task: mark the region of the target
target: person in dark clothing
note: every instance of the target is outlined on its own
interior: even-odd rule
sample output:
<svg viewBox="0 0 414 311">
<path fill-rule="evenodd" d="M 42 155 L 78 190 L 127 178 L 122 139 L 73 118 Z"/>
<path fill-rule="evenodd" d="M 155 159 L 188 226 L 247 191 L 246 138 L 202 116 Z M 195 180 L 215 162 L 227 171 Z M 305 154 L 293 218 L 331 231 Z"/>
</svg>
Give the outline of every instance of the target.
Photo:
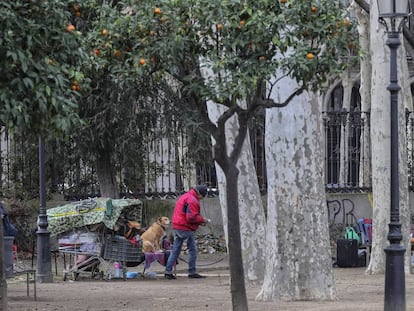
<svg viewBox="0 0 414 311">
<path fill-rule="evenodd" d="M 200 215 L 200 200 L 206 196 L 207 192 L 207 187 L 204 185 L 198 185 L 191 189 L 177 200 L 172 217 L 172 227 L 174 231 L 174 241 L 171 253 L 168 259 L 165 270 L 165 279 L 176 279 L 175 275 L 172 273 L 173 267 L 181 251 L 183 242 L 186 241 L 189 253 L 188 270 L 188 278 L 202 278 L 206 277 L 197 273 L 196 270 L 197 248 L 195 238 L 195 232 L 199 226 L 207 224 L 210 220 Z"/>
</svg>

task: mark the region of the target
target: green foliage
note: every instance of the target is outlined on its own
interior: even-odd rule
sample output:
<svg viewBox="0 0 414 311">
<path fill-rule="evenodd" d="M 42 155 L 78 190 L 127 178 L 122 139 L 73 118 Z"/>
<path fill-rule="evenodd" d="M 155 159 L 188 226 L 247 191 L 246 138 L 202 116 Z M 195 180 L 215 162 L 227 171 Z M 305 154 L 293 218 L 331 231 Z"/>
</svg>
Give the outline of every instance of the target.
<svg viewBox="0 0 414 311">
<path fill-rule="evenodd" d="M 268 1 L 197 0 L 99 1 L 94 0 L 74 1 L 8 1 L 0 0 L 0 61 L 2 73 L 0 77 L 0 125 L 23 132 L 29 130 L 36 134 L 48 131 L 54 134 L 71 131 L 71 142 L 77 146 L 69 151 L 59 150 L 71 158 L 84 157 L 84 163 L 93 163 L 96 154 L 103 152 L 114 152 L 114 162 L 128 167 L 130 171 L 140 171 L 146 145 L 158 137 L 167 136 L 176 140 L 182 130 L 187 131 L 194 158 L 209 154 L 209 139 L 202 135 L 205 101 L 210 99 L 233 108 L 238 100 L 249 99 L 255 91 L 259 82 L 284 75 L 288 75 L 312 90 L 319 89 L 330 76 L 339 74 L 356 60 L 357 51 L 355 25 L 345 14 L 340 1 L 321 0 L 309 2 L 304 0 Z M 75 25 L 73 30 L 66 30 L 69 24 Z M 81 124 L 79 116 L 85 121 L 81 127 L 73 127 Z"/>
<path fill-rule="evenodd" d="M 321 0 L 313 2 L 305 1 L 289 1 L 282 3 L 275 1 L 229 1 L 207 0 L 145 1 L 144 3 L 129 0 L 117 3 L 117 10 L 107 9 L 101 17 L 100 29 L 108 28 L 111 38 L 103 38 L 96 35 L 89 41 L 96 46 L 108 44 L 112 49 L 103 56 L 97 64 L 107 66 L 114 49 L 119 50 L 128 46 L 128 51 L 122 54 L 123 70 L 133 71 L 139 74 L 164 71 L 181 80 L 192 92 L 205 99 L 211 99 L 220 103 L 247 98 L 255 89 L 258 81 L 277 75 L 287 74 L 305 85 L 307 89 L 318 90 L 329 76 L 338 74 L 355 60 L 355 26 L 346 15 L 340 1 Z M 116 66 L 112 65 L 111 73 L 117 73 Z M 208 73 L 203 79 L 199 70 Z M 139 59 L 145 59 L 145 65 L 140 65 Z"/>
<path fill-rule="evenodd" d="M 79 48 L 79 34 L 75 31 L 69 31 L 65 28 L 70 24 L 66 1 L 33 1 L 18 0 L 14 1 L 0 1 L 0 66 L 2 74 L 0 78 L 0 125 L 16 131 L 30 130 L 36 133 L 44 133 L 49 131 L 55 134 L 66 132 L 74 125 L 80 123 L 77 115 L 76 92 L 71 89 L 73 79 L 83 76 L 77 70 L 77 60 L 82 57 L 82 52 Z"/>
</svg>

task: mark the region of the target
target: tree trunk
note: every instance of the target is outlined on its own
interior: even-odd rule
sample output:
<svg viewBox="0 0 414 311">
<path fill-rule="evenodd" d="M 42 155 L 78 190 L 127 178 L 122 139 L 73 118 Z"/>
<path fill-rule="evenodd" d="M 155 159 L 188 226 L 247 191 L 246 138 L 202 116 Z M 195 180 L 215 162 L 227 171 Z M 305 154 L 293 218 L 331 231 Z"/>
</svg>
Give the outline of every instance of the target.
<svg viewBox="0 0 414 311">
<path fill-rule="evenodd" d="M 385 28 L 378 23 L 378 10 L 375 3 L 370 11 L 370 51 L 372 68 L 376 68 L 371 77 L 371 117 L 372 167 L 373 206 L 373 238 L 370 264 L 367 269 L 367 273 L 373 274 L 384 273 L 385 267 L 385 256 L 384 249 L 388 244 L 387 236 L 390 219 L 390 165 L 391 161 L 390 148 L 390 93 L 386 88 L 390 82 L 390 72 L 389 49 L 385 44 L 386 36 L 384 32 Z M 398 80 L 401 87 L 398 104 L 399 114 L 399 143 L 400 219 L 402 224 L 403 244 L 409 250 L 409 222 L 408 191 L 406 165 L 406 151 L 404 99 L 410 88 L 405 82 L 408 78 L 407 62 L 404 47 L 400 46 L 398 53 Z M 406 254 L 406 271 L 409 270 L 408 250 Z"/>
<path fill-rule="evenodd" d="M 0 256 L 0 310 L 5 311 L 9 310 L 8 309 L 7 287 L 6 275 L 5 270 L 5 254 L 4 250 L 3 229 L 3 218 L 1 214 L 0 216 L 0 251 L 1 249 Z"/>
<path fill-rule="evenodd" d="M 371 78 L 372 70 L 370 54 L 366 53 L 360 57 L 360 87 L 359 91 L 361 99 L 361 116 L 364 128 L 361 128 L 361 135 L 360 139 L 361 143 L 361 149 L 359 177 L 359 186 L 369 185 L 371 182 L 371 142 L 369 130 L 369 120 L 366 113 L 371 111 Z M 360 46 L 362 51 L 369 51 L 370 49 L 369 28 L 369 15 L 356 3 L 352 1 L 351 9 L 353 9 L 358 21 L 357 30 L 358 28 Z"/>
<path fill-rule="evenodd" d="M 288 106 L 280 109 L 267 109 L 266 114 L 266 156 L 268 183 L 268 198 L 266 271 L 263 286 L 256 299 L 267 300 L 330 300 L 335 298 L 335 290 L 332 267 L 326 200 L 324 185 L 324 177 L 321 106 L 316 97 L 305 93 L 291 101 Z M 273 97 L 285 98 L 295 85 L 295 81 L 285 78 Z"/>
<path fill-rule="evenodd" d="M 341 122 L 340 148 L 340 155 L 341 153 L 340 162 L 340 169 L 339 184 L 345 186 L 349 185 L 349 165 L 348 167 L 349 159 L 349 134 L 350 128 L 349 123 L 351 113 L 345 114 L 345 122 Z M 343 74 L 342 78 L 343 96 L 342 111 L 350 112 L 350 107 L 352 90 L 353 82 L 350 75 L 352 74 L 348 71 Z"/>
<path fill-rule="evenodd" d="M 111 152 L 107 151 L 101 151 L 97 157 L 96 164 L 96 170 L 100 188 L 101 197 L 106 197 L 115 199 L 119 198 L 119 188 L 116 181 L 116 175 L 115 168 L 112 162 L 111 157 Z"/>
<path fill-rule="evenodd" d="M 240 218 L 240 223 L 241 245 L 243 256 L 243 263 L 246 280 L 251 281 L 262 281 L 264 276 L 265 222 L 265 215 L 256 173 L 254 166 L 252 153 L 249 136 L 250 135 L 246 135 L 246 139 L 242 147 L 242 151 L 236 165 L 239 172 L 237 181 L 238 183 L 238 189 L 244 189 L 238 192 L 238 207 Z M 226 236 L 228 242 L 227 217 L 227 211 L 226 178 L 219 165 L 216 165 L 216 174 L 218 182 L 224 229 Z M 234 117 L 227 121 L 226 127 L 227 147 L 230 151 L 232 147 L 230 143 L 234 141 L 239 129 L 238 124 Z M 224 107 L 211 102 L 208 102 L 208 110 L 210 119 L 215 122 L 218 118 L 225 111 Z"/>
<path fill-rule="evenodd" d="M 227 179 L 226 185 L 227 203 L 228 211 L 227 209 L 228 227 L 229 260 L 231 283 L 231 291 L 233 311 L 247 311 L 248 309 L 247 299 L 244 278 L 244 271 L 243 267 L 241 242 L 238 199 L 238 188 L 237 183 L 238 175 L 238 171 L 235 164 L 229 164 L 228 162 L 227 167 L 222 167 Z"/>
</svg>

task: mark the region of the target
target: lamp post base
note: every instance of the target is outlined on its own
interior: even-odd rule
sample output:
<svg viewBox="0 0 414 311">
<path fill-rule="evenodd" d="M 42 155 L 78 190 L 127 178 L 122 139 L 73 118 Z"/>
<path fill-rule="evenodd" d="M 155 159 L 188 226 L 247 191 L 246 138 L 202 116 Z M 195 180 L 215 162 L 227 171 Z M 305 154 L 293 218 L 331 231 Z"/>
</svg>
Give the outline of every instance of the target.
<svg viewBox="0 0 414 311">
<path fill-rule="evenodd" d="M 406 309 L 405 283 L 404 260 L 404 256 L 406 249 L 399 244 L 392 244 L 387 247 L 384 250 L 386 254 L 385 282 L 384 301 L 384 311 L 405 311 Z"/>
<path fill-rule="evenodd" d="M 37 234 L 37 271 L 36 278 L 37 282 L 44 283 L 52 283 L 53 281 L 52 266 L 51 261 L 50 232 L 47 230 L 38 229 Z"/>
</svg>

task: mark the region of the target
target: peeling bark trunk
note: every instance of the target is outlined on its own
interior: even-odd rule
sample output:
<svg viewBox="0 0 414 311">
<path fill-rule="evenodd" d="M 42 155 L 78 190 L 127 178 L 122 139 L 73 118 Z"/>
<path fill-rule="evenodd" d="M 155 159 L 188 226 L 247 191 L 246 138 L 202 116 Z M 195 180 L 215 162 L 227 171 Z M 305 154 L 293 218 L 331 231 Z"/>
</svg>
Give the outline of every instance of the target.
<svg viewBox="0 0 414 311">
<path fill-rule="evenodd" d="M 369 53 L 364 53 L 360 59 L 360 89 L 359 89 L 361 100 L 361 117 L 363 121 L 364 127 L 362 130 L 361 138 L 361 154 L 360 161 L 359 182 L 360 186 L 369 185 L 371 182 L 371 142 L 369 130 L 369 120 L 366 113 L 371 111 L 371 73 L 372 75 L 371 59 Z M 370 51 L 369 19 L 369 15 L 354 2 L 352 2 L 351 8 L 354 12 L 357 18 L 358 22 L 357 28 L 359 33 L 359 42 L 362 51 Z"/>
<path fill-rule="evenodd" d="M 266 271 L 263 286 L 256 299 L 265 300 L 276 300 L 280 299 L 289 300 L 330 300 L 335 298 L 335 287 L 332 272 L 332 263 L 330 247 L 326 200 L 324 185 L 324 164 L 323 157 L 321 105 L 316 96 L 306 93 L 294 99 L 287 107 L 279 109 L 267 109 L 266 114 L 266 156 L 268 183 L 268 201 Z M 295 82 L 289 79 L 285 79 L 276 91 L 279 97 L 284 98 L 291 90 L 295 86 Z"/>
<path fill-rule="evenodd" d="M 391 161 L 390 154 L 390 92 L 385 88 L 389 85 L 390 73 L 389 49 L 385 44 L 385 38 L 384 27 L 378 23 L 378 11 L 376 2 L 371 0 L 370 21 L 370 50 L 373 70 L 371 80 L 371 96 L 372 100 L 371 113 L 372 167 L 373 206 L 373 238 L 370 264 L 367 269 L 367 273 L 371 274 L 384 273 L 385 267 L 385 256 L 384 249 L 388 244 L 388 224 L 390 220 L 390 165 Z M 398 51 L 398 65 L 400 69 L 398 73 L 401 90 L 399 96 L 399 165 L 400 195 L 400 219 L 402 224 L 403 244 L 407 249 L 409 245 L 408 240 L 409 236 L 408 227 L 409 223 L 408 192 L 406 165 L 405 125 L 404 101 L 405 93 L 408 89 L 404 82 L 409 77 L 401 75 L 405 71 L 407 75 L 408 70 L 403 68 L 407 65 L 405 50 L 402 45 Z M 405 271 L 409 271 L 407 258 Z"/>
<path fill-rule="evenodd" d="M 239 171 L 238 180 L 238 189 L 244 189 L 238 192 L 238 200 L 240 219 L 240 228 L 243 258 L 243 263 L 246 280 L 251 281 L 259 281 L 263 280 L 264 274 L 265 225 L 265 216 L 260 192 L 254 167 L 249 135 L 246 135 L 246 139 L 243 145 L 241 154 L 237 163 L 237 167 Z M 220 166 L 216 165 L 216 175 L 218 181 L 221 207 L 222 211 L 224 230 L 228 242 L 227 217 L 227 211 L 226 178 Z M 234 117 L 227 122 L 226 130 L 227 144 L 228 150 L 231 150 L 231 143 L 235 138 L 238 131 L 238 124 Z M 224 107 L 213 103 L 209 102 L 208 106 L 209 116 L 214 123 L 225 110 Z"/>
</svg>

